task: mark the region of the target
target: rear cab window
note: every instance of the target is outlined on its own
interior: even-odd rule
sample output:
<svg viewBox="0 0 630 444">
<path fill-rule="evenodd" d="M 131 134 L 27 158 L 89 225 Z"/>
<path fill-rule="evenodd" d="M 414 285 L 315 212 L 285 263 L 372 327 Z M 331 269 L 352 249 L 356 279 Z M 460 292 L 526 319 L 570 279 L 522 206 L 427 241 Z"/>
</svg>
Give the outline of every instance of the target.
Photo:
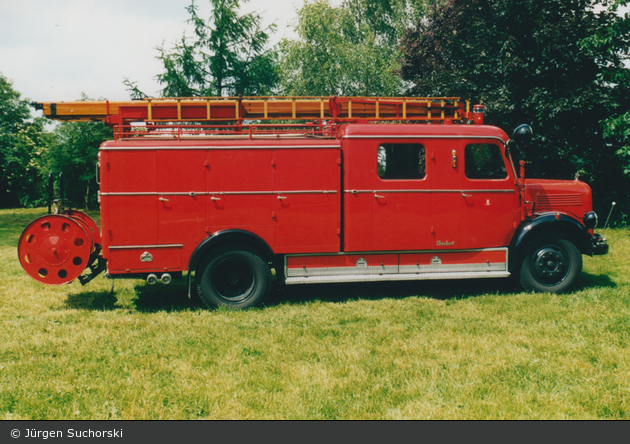
<svg viewBox="0 0 630 444">
<path fill-rule="evenodd" d="M 406 180 L 413 179 L 424 179 L 426 175 L 426 164 L 425 147 L 421 144 L 382 144 L 378 147 L 377 156 L 378 175 L 380 179 Z"/>
</svg>

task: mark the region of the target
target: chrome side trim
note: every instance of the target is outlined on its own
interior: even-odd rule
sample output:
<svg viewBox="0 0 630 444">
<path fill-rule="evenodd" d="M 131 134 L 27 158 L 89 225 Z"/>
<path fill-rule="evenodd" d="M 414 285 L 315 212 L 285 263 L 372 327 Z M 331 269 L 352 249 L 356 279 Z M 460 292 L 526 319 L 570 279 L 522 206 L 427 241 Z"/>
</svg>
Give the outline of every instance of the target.
<svg viewBox="0 0 630 444">
<path fill-rule="evenodd" d="M 378 193 L 515 193 L 516 189 L 475 189 L 453 190 L 418 189 L 395 189 L 363 190 L 347 189 L 349 190 L 344 190 L 344 193 L 353 194 Z"/>
<path fill-rule="evenodd" d="M 203 191 L 197 192 L 193 191 L 189 192 L 119 192 L 99 193 L 100 196 L 190 196 L 192 197 L 202 195 L 266 195 L 289 194 L 337 194 L 338 190 L 291 190 L 287 191 L 215 191 Z"/>
<path fill-rule="evenodd" d="M 458 272 L 477 272 L 481 271 L 485 272 L 492 271 L 507 271 L 507 261 L 506 262 L 494 263 L 453 264 L 431 265 L 407 265 L 399 266 L 400 273 L 407 273 L 426 274 L 435 273 Z"/>
<path fill-rule="evenodd" d="M 161 244 L 159 245 L 145 245 L 123 246 L 109 246 L 108 248 L 111 250 L 135 249 L 139 249 L 162 248 L 182 248 L 184 244 Z"/>
<path fill-rule="evenodd" d="M 100 197 L 101 196 L 153 196 L 158 195 L 158 193 L 152 192 L 119 192 L 107 193 L 99 192 Z M 187 193 L 181 193 L 184 194 L 189 194 Z"/>
<path fill-rule="evenodd" d="M 422 190 L 406 189 L 388 189 L 386 190 L 374 190 L 374 193 L 422 193 L 424 194 L 436 192 L 434 190 L 426 189 Z"/>
<path fill-rule="evenodd" d="M 394 274 L 398 273 L 398 265 L 382 265 L 380 266 L 354 267 L 329 267 L 291 268 L 287 270 L 287 277 L 299 277 L 322 276 L 364 275 Z"/>
<path fill-rule="evenodd" d="M 344 190 L 344 193 L 355 194 L 363 194 L 372 193 L 375 191 L 371 190 L 362 190 L 350 189 L 348 190 Z"/>
<path fill-rule="evenodd" d="M 277 149 L 340 149 L 341 145 L 269 145 L 265 146 L 257 145 L 243 145 L 239 146 L 221 145 L 216 146 L 212 145 L 204 145 L 202 146 L 133 146 L 111 147 L 101 147 L 100 151 L 114 151 L 147 150 L 229 150 L 256 149 L 276 150 Z"/>
<path fill-rule="evenodd" d="M 285 280 L 286 285 L 299 284 L 333 283 L 354 282 L 395 281 L 422 280 L 466 279 L 483 278 L 503 278 L 508 277 L 512 274 L 506 271 L 473 271 L 469 272 L 428 273 L 416 274 L 394 274 L 372 275 L 351 275 L 329 276 L 288 277 Z"/>
<path fill-rule="evenodd" d="M 514 189 L 467 189 L 460 192 L 465 193 L 514 193 L 517 191 Z"/>
</svg>

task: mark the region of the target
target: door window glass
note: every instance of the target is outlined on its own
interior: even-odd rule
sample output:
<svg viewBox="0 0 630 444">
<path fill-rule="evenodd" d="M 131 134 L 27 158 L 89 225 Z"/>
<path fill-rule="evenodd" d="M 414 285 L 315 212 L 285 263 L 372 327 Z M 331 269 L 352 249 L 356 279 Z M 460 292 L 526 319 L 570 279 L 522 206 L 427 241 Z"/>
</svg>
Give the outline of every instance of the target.
<svg viewBox="0 0 630 444">
<path fill-rule="evenodd" d="M 423 179 L 426 174 L 425 170 L 426 166 L 425 149 L 423 145 L 419 144 L 383 144 L 379 146 L 377 155 L 378 173 L 380 179 Z"/>
<path fill-rule="evenodd" d="M 501 151 L 499 146 L 491 144 L 468 144 L 465 149 L 465 173 L 467 178 L 472 179 L 503 179 L 507 177 L 507 172 Z"/>
</svg>

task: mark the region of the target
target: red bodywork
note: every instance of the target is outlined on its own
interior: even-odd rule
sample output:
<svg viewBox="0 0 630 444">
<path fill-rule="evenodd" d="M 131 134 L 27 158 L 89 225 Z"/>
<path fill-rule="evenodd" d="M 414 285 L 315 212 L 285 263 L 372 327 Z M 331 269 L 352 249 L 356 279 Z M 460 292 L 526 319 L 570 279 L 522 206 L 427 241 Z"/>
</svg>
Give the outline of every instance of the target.
<svg viewBox="0 0 630 444">
<path fill-rule="evenodd" d="M 520 223 L 534 212 L 558 211 L 580 220 L 591 208 L 590 188 L 581 182 L 528 181 L 525 193 L 505 152 L 506 134 L 496 127 L 479 125 L 347 124 L 339 127 L 335 137 L 291 137 L 266 139 L 201 137 L 175 140 L 167 137 L 140 137 L 103 143 L 100 154 L 102 245 L 110 276 L 187 271 L 191 255 L 208 236 L 233 228 L 254 234 L 264 241 L 276 255 L 284 256 L 286 283 L 329 281 L 327 277 L 344 274 L 345 280 L 410 279 L 427 272 L 427 279 L 437 273 L 460 278 L 479 271 L 508 275 L 508 247 Z M 406 144 L 423 145 L 426 173 L 422 179 L 380 179 L 377 160 L 380 145 Z M 469 179 L 465 173 L 465 147 L 469 144 L 495 144 L 501 151 L 507 177 L 499 179 Z"/>
<path fill-rule="evenodd" d="M 20 262 L 29 275 L 43 284 L 66 284 L 77 278 L 83 285 L 105 270 L 111 278 L 144 278 L 149 284 L 166 283 L 188 271 L 189 296 L 194 284 L 205 305 L 245 308 L 261 303 L 269 292 L 274 275 L 285 284 L 506 277 L 516 274 L 526 291 L 563 292 L 576 283 L 582 267 L 581 254 L 607 254 L 606 240 L 592 231 L 597 224 L 590 187 L 582 182 L 526 179 L 523 160 L 517 174 L 508 150 L 514 144 L 526 147 L 533 133 L 528 124 L 516 127 L 511 142 L 501 129 L 483 124 L 484 107 L 477 104 L 471 113 L 468 105 L 457 98 L 294 97 L 240 98 L 172 98 L 127 102 L 62 102 L 34 104 L 48 117 L 59 120 L 101 120 L 114 127 L 114 140 L 102 144 L 99 154 L 101 229 L 85 214 L 64 208 L 63 192 L 56 213 L 36 219 L 25 229 L 17 245 Z M 272 123 L 276 119 L 313 122 L 287 125 Z M 53 181 L 49 175 L 49 205 L 53 200 Z M 184 122 L 213 123 L 218 125 L 180 125 Z M 400 121 L 425 123 L 390 123 Z"/>
</svg>

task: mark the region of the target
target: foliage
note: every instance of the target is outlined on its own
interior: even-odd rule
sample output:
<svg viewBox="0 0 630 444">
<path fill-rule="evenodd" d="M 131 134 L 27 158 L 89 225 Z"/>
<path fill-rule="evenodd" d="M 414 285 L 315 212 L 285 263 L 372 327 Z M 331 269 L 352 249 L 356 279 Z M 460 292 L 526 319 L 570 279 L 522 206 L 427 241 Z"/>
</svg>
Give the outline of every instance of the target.
<svg viewBox="0 0 630 444">
<path fill-rule="evenodd" d="M 165 87 L 161 91 L 163 97 L 220 96 L 253 95 L 269 95 L 277 82 L 277 75 L 274 51 L 266 49 L 270 34 L 276 30 L 274 24 L 265 30 L 261 26 L 261 15 L 254 13 L 238 15 L 241 0 L 210 0 L 212 10 L 207 21 L 198 16 L 198 6 L 193 2 L 186 8 L 191 18 L 187 21 L 194 26 L 195 38 L 191 40 L 184 35 L 170 50 L 160 46 L 158 58 L 164 66 L 164 72 L 157 75 L 158 82 Z"/>
<path fill-rule="evenodd" d="M 614 7 L 595 10 L 595 6 L 607 6 L 609 2 L 594 0 L 571 0 L 560 2 L 553 0 L 450 0 L 445 5 L 433 8 L 426 17 L 405 33 L 401 46 L 403 53 L 401 73 L 404 79 L 413 83 L 412 94 L 459 96 L 486 104 L 487 122 L 509 129 L 520 123 L 532 123 L 537 137 L 527 155 L 529 176 L 573 178 L 576 171 L 586 171 L 584 178 L 594 188 L 596 208 L 602 215 L 612 200 L 622 201 L 627 211 L 630 204 L 626 191 L 630 184 L 624 177 L 612 145 L 605 143 L 600 121 L 609 116 L 620 115 L 627 111 L 630 98 L 629 70 L 622 63 L 629 49 L 626 18 L 616 15 Z"/>
<path fill-rule="evenodd" d="M 399 68 L 399 53 L 396 47 L 396 41 L 414 13 L 418 14 L 423 2 L 419 1 L 415 3 L 401 0 L 348 0 L 338 7 L 331 6 L 328 0 L 316 0 L 306 3 L 298 12 L 298 22 L 296 28 L 299 40 L 283 40 L 280 44 L 280 62 L 283 93 L 291 95 L 399 96 L 404 90 L 404 84 L 395 73 Z"/>
<path fill-rule="evenodd" d="M 617 149 L 616 154 L 621 158 L 624 173 L 630 176 L 630 111 L 620 116 L 609 118 L 603 121 L 604 133 L 604 137 L 616 140 L 624 145 L 613 146 Z"/>
<path fill-rule="evenodd" d="M 99 122 L 65 122 L 57 125 L 52 133 L 45 129 L 46 118 L 32 119 L 28 107 L 28 101 L 20 99 L 20 93 L 13 90 L 11 82 L 0 74 L 0 208 L 41 205 L 47 201 L 47 192 L 46 187 L 48 174 L 53 173 L 56 177 L 62 171 L 65 184 L 65 196 L 73 206 L 80 206 L 86 208 L 96 206 L 98 189 L 95 182 L 95 166 L 99 147 L 102 142 L 112 137 L 112 130 Z M 87 96 L 83 95 L 81 100 L 90 100 Z"/>
<path fill-rule="evenodd" d="M 446 0 L 344 0 L 342 3 L 342 8 L 347 10 L 354 19 L 366 24 L 383 42 L 393 48 L 397 45 L 398 41 L 405 29 L 414 24 L 424 16 L 429 6 L 429 5 L 442 4 Z"/>
<path fill-rule="evenodd" d="M 630 17 L 626 14 L 609 25 L 581 42 L 584 49 L 592 52 L 625 55 L 627 62 L 629 54 L 630 40 Z M 620 157 L 625 174 L 630 176 L 630 105 L 626 102 L 620 107 L 621 111 L 616 112 L 602 122 L 604 136 L 610 143 L 613 148 L 617 148 L 616 154 Z M 614 85 L 630 85 L 630 70 L 617 68 L 619 66 L 609 65 L 607 70 L 605 80 Z M 619 6 L 627 5 L 628 1 L 616 0 L 610 6 L 611 11 L 616 11 Z"/>
<path fill-rule="evenodd" d="M 48 141 L 48 136 L 44 133 L 43 120 L 39 119 L 32 121 L 28 107 L 28 101 L 20 98 L 21 94 L 13 89 L 12 82 L 0 74 L 0 208 L 7 208 L 27 205 L 39 202 L 41 187 L 38 179 L 37 158 L 41 151 Z"/>
<path fill-rule="evenodd" d="M 98 152 L 101 143 L 112 138 L 113 134 L 111 129 L 101 122 L 61 122 L 53 132 L 54 138 L 48 147 L 42 154 L 40 170 L 42 175 L 46 177 L 49 173 L 53 173 L 57 178 L 59 173 L 63 173 L 64 195 L 70 205 L 74 207 L 91 208 L 97 208 L 97 199 L 98 187 L 95 176 Z M 81 101 L 91 100 L 83 93 Z"/>
<path fill-rule="evenodd" d="M 123 80 L 123 84 L 128 88 L 126 88 L 129 93 L 131 100 L 138 100 L 148 98 L 149 96 L 139 89 L 136 82 L 130 80 L 129 78 L 125 77 Z"/>
</svg>

